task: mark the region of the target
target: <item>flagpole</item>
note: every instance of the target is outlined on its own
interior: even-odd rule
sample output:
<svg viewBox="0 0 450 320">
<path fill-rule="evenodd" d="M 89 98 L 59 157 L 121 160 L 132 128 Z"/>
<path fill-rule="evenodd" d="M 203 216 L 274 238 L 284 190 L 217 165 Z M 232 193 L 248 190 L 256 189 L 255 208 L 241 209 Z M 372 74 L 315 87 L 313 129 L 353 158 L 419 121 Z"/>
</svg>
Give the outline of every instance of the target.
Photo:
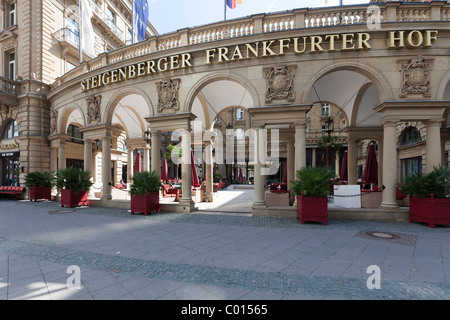
<svg viewBox="0 0 450 320">
<path fill-rule="evenodd" d="M 134 44 L 135 40 L 134 20 L 135 16 L 135 0 L 132 0 L 132 17 L 131 21 L 132 27 L 132 36 L 131 43 Z"/>
<path fill-rule="evenodd" d="M 80 66 L 82 63 L 82 37 L 81 39 L 83 31 L 82 28 L 82 12 L 81 1 L 83 0 L 79 0 L 79 12 L 78 16 L 79 22 L 79 60 Z"/>
<path fill-rule="evenodd" d="M 227 17 L 226 19 L 227 7 L 227 0 L 224 0 L 224 19 L 226 22 Z"/>
</svg>

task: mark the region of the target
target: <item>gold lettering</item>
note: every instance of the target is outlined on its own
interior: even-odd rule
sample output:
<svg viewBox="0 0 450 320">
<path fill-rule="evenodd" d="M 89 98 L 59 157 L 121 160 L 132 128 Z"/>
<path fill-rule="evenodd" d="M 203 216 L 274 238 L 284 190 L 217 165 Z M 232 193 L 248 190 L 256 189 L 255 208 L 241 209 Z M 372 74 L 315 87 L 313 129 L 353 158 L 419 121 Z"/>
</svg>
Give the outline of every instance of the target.
<svg viewBox="0 0 450 320">
<path fill-rule="evenodd" d="M 321 46 L 321 44 L 323 40 L 321 36 L 311 36 L 311 48 L 310 52 L 323 52 L 324 50 Z M 317 51 L 316 49 L 317 47 Z"/>
<path fill-rule="evenodd" d="M 160 72 L 164 72 L 168 70 L 168 65 L 167 58 L 162 58 L 160 59 L 159 59 L 157 63 L 157 67 Z"/>
<path fill-rule="evenodd" d="M 119 72 L 119 81 L 127 80 L 127 74 L 126 72 L 123 68 L 118 70 Z"/>
<path fill-rule="evenodd" d="M 360 50 L 366 49 L 368 50 L 372 48 L 368 41 L 370 40 L 370 34 L 368 33 L 358 33 L 357 42 L 357 49 Z"/>
<path fill-rule="evenodd" d="M 300 54 L 304 53 L 306 49 L 306 45 L 307 39 L 306 37 L 302 37 L 303 41 L 303 50 L 299 50 L 299 38 L 294 38 L 294 51 L 296 54 Z"/>
<path fill-rule="evenodd" d="M 426 32 L 425 30 L 424 43 L 424 47 L 426 48 L 431 47 L 433 42 L 437 40 L 438 31 L 436 30 L 427 30 Z"/>
<path fill-rule="evenodd" d="M 137 76 L 140 77 L 145 75 L 145 63 L 139 63 L 137 66 L 137 74 L 138 72 Z"/>
<path fill-rule="evenodd" d="M 406 31 L 390 31 L 388 34 L 387 45 L 388 49 L 397 48 L 401 48 L 405 47 L 404 40 L 404 32 Z M 398 41 L 398 45 L 396 44 Z"/>
<path fill-rule="evenodd" d="M 131 65 L 129 66 L 128 67 L 128 79 L 132 79 L 136 78 L 136 67 L 135 65 Z"/>
<path fill-rule="evenodd" d="M 211 59 L 215 57 L 215 55 L 216 49 L 208 49 L 210 50 L 206 50 L 206 63 L 204 64 L 208 65 L 212 64 L 211 61 Z"/>
<path fill-rule="evenodd" d="M 228 56 L 227 58 L 228 51 L 229 53 L 228 48 L 224 47 L 220 47 L 222 48 L 218 48 L 218 57 L 219 55 L 218 63 L 224 63 L 225 61 L 229 61 Z"/>
<path fill-rule="evenodd" d="M 353 42 L 354 40 L 354 34 L 342 34 L 342 46 L 341 50 L 351 50 L 355 49 L 355 46 Z M 348 45 L 351 45 L 351 47 L 348 47 Z"/>
<path fill-rule="evenodd" d="M 85 81 L 82 81 L 81 84 L 81 92 L 87 91 L 86 90 Z"/>
<path fill-rule="evenodd" d="M 118 76 L 118 70 L 114 70 L 112 71 L 111 72 L 111 83 L 115 83 L 119 81 Z"/>
<path fill-rule="evenodd" d="M 262 57 L 274 56 L 278 55 L 269 47 L 276 41 L 264 41 L 263 44 L 263 53 Z"/>
<path fill-rule="evenodd" d="M 175 56 L 171 56 L 170 59 L 170 70 L 176 70 L 180 68 L 179 60 L 179 56 L 177 55 Z"/>
<path fill-rule="evenodd" d="M 406 44 L 408 48 L 413 48 L 421 46 L 423 43 L 423 36 L 421 32 L 417 30 L 414 30 L 409 33 L 406 40 Z"/>
<path fill-rule="evenodd" d="M 332 35 L 328 35 L 325 37 L 325 41 L 327 41 L 329 38 L 330 42 L 329 47 L 329 51 L 335 51 L 335 40 L 339 40 L 340 36 L 336 34 Z"/>
<path fill-rule="evenodd" d="M 92 85 L 92 89 L 97 88 L 98 84 L 97 83 L 97 78 L 95 77 L 90 78 L 92 79 L 91 81 Z"/>
<path fill-rule="evenodd" d="M 191 56 L 189 53 L 184 53 L 183 55 L 182 53 L 182 57 L 181 68 L 183 69 L 188 67 L 192 67 L 191 60 L 192 57 Z"/>
<path fill-rule="evenodd" d="M 290 45 L 290 39 L 280 39 L 279 42 L 279 55 L 283 55 L 285 54 L 284 49 L 289 49 Z M 286 43 L 287 41 L 287 45 Z"/>
<path fill-rule="evenodd" d="M 250 59 L 250 51 L 257 59 L 259 56 L 259 42 L 258 42 L 256 43 L 255 44 L 255 48 L 253 48 L 251 44 L 246 44 L 247 54 L 246 59 Z"/>
<path fill-rule="evenodd" d="M 242 60 L 244 59 L 242 55 L 241 51 L 238 45 L 236 45 L 233 55 L 231 59 L 231 60 L 235 61 L 233 60 Z"/>
<path fill-rule="evenodd" d="M 110 77 L 109 72 L 107 72 L 103 74 L 102 77 L 102 84 L 105 85 L 109 85 L 110 83 Z"/>
<path fill-rule="evenodd" d="M 155 61 L 152 60 L 147 62 L 147 74 L 152 74 L 156 73 L 155 66 Z"/>
</svg>

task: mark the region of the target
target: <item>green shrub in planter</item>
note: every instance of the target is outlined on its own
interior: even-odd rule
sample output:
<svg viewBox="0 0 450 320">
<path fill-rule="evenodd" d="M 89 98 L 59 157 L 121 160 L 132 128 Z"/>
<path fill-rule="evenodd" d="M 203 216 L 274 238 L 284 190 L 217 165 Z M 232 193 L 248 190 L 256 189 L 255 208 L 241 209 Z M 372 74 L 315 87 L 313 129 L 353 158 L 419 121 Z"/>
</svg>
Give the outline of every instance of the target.
<svg viewBox="0 0 450 320">
<path fill-rule="evenodd" d="M 335 177 L 335 173 L 331 169 L 327 168 L 317 167 L 306 167 L 296 172 L 296 176 L 297 180 L 292 181 L 292 191 L 296 196 L 300 196 L 303 194 L 304 197 L 323 197 L 327 196 L 330 192 L 330 188 L 334 183 L 332 179 Z"/>
<path fill-rule="evenodd" d="M 155 171 L 150 172 L 146 171 L 141 172 L 136 172 L 132 179 L 132 183 L 130 187 L 129 193 L 133 196 L 135 195 L 146 194 L 150 192 L 158 192 L 161 188 L 161 183 L 160 178 Z"/>
<path fill-rule="evenodd" d="M 54 187 L 55 183 L 55 174 L 52 172 L 46 172 L 34 171 L 36 172 L 31 172 L 26 175 L 24 185 L 27 187 L 50 187 L 50 188 Z"/>
<path fill-rule="evenodd" d="M 70 190 L 74 193 L 87 192 L 93 184 L 91 180 L 91 173 L 72 167 L 67 168 L 58 170 L 56 174 L 56 185 L 58 189 L 65 189 Z"/>
</svg>

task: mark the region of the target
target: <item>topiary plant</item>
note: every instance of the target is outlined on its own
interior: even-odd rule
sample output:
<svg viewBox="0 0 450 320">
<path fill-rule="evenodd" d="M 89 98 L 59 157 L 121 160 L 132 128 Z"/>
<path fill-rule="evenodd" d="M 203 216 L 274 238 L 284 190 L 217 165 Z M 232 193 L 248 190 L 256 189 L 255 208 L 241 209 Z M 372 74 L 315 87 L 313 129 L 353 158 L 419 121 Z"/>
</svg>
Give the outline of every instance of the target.
<svg viewBox="0 0 450 320">
<path fill-rule="evenodd" d="M 150 192 L 155 192 L 159 191 L 161 187 L 161 183 L 160 178 L 155 171 L 150 172 L 146 171 L 141 172 L 136 172 L 132 179 L 132 183 L 130 187 L 129 193 L 133 196 L 142 194 L 146 194 Z"/>
</svg>

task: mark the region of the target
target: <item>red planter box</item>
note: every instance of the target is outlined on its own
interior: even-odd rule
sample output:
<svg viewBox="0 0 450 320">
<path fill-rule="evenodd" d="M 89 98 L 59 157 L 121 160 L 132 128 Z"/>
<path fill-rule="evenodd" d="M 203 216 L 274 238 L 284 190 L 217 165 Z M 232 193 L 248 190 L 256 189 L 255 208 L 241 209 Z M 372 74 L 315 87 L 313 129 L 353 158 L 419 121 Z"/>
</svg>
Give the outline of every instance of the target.
<svg viewBox="0 0 450 320">
<path fill-rule="evenodd" d="M 415 221 L 422 222 L 429 224 L 429 227 L 434 228 L 438 224 L 450 224 L 450 199 L 437 199 L 433 197 L 429 198 L 420 198 L 410 196 L 410 215 L 409 222 L 411 223 Z"/>
<path fill-rule="evenodd" d="M 149 212 L 154 211 L 160 212 L 159 196 L 159 192 L 151 192 L 145 195 L 139 195 L 131 196 L 131 212 L 132 216 L 135 212 L 143 212 L 146 217 Z"/>
<path fill-rule="evenodd" d="M 63 207 L 66 205 L 70 207 L 68 208 L 71 208 L 75 206 L 82 206 L 82 205 L 86 206 L 87 204 L 87 192 L 73 193 L 71 190 L 63 189 L 61 191 L 61 207 Z"/>
<path fill-rule="evenodd" d="M 297 219 L 301 221 L 301 224 L 304 224 L 305 221 L 312 221 L 321 222 L 325 225 L 327 225 L 328 211 L 328 197 L 311 197 L 297 196 Z"/>
<path fill-rule="evenodd" d="M 33 187 L 29 187 L 30 193 L 30 201 L 35 201 L 35 202 L 40 199 L 51 200 L 51 187 L 41 187 L 31 186 Z"/>
</svg>

